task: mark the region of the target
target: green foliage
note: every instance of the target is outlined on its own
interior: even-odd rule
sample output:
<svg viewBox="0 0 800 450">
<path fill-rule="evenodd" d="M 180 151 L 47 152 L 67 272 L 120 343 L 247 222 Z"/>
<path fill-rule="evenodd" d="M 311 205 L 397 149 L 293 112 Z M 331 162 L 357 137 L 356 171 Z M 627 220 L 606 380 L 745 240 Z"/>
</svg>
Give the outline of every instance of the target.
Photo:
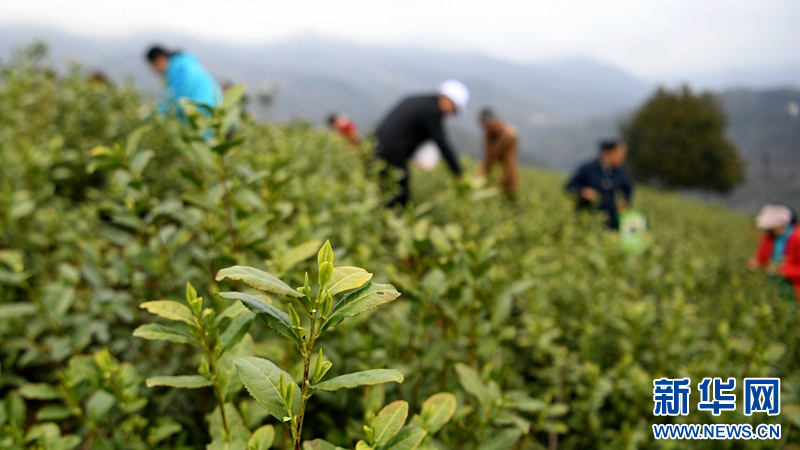
<svg viewBox="0 0 800 450">
<path fill-rule="evenodd" d="M 389 382 L 403 382 L 403 375 L 396 370 L 386 369 L 367 370 L 339 376 L 325 381 L 321 381 L 333 363 L 325 361 L 322 349 L 317 356 L 313 374 L 310 370 L 315 343 L 329 324 L 337 325 L 346 317 L 360 314 L 397 298 L 400 294 L 390 285 L 377 286 L 369 281 L 373 275 L 357 267 L 333 267 L 334 251 L 327 240 L 318 253 L 318 287 L 315 295 L 306 272 L 304 286 L 295 290 L 271 274 L 249 267 L 236 266 L 218 271 L 216 279 L 220 281 L 225 278 L 243 281 L 252 288 L 298 300 L 308 321 L 306 326 L 291 303 L 288 315 L 257 296 L 228 292 L 218 294 L 225 298 L 236 298 L 262 318 L 265 323 L 288 338 L 296 345 L 303 362 L 303 375 L 299 386 L 292 377 L 269 360 L 260 358 L 237 358 L 235 362 L 240 378 L 252 396 L 277 419 L 290 426 L 295 449 L 300 450 L 303 426 L 307 402 L 316 390 L 330 391 Z M 334 305 L 334 296 L 345 293 Z"/>
<path fill-rule="evenodd" d="M 199 375 L 157 376 L 146 379 L 147 387 L 163 386 L 176 388 L 193 389 L 212 386 L 221 420 L 221 434 L 209 444 L 211 448 L 243 448 L 244 441 L 235 429 L 235 424 L 231 422 L 229 407 L 233 408 L 233 416 L 239 416 L 238 411 L 226 402 L 229 398 L 235 396 L 241 386 L 230 383 L 236 358 L 252 354 L 252 341 L 247 333 L 256 315 L 234 305 L 229 307 L 217 318 L 213 308 L 203 308 L 203 300 L 191 284 L 187 283 L 186 290 L 186 301 L 188 306 L 171 300 L 151 301 L 143 303 L 139 307 L 163 318 L 188 325 L 187 331 L 160 325 L 148 324 L 140 326 L 133 332 L 134 336 L 150 340 L 164 340 L 176 343 L 185 343 L 197 347 L 204 352 L 198 369 Z M 245 436 L 249 437 L 249 431 L 244 431 Z"/>
<path fill-rule="evenodd" d="M 367 438 L 356 443 L 355 450 L 395 450 L 432 449 L 439 448 L 432 437 L 438 430 L 452 418 L 456 407 L 456 399 L 451 393 L 438 393 L 426 400 L 420 415 L 415 415 L 410 423 L 406 425 L 409 408 L 408 403 L 401 400 L 393 402 L 387 405 L 375 416 L 370 416 L 363 428 Z M 304 450 L 334 450 L 342 448 L 317 438 L 316 440 L 304 442 Z"/>
<path fill-rule="evenodd" d="M 679 188 L 696 188 L 723 193 L 728 193 L 745 178 L 745 167 L 735 147 L 725 136 L 727 122 L 723 111 L 716 98 L 708 93 L 696 96 L 687 86 L 676 92 L 659 89 L 622 129 L 622 133 L 630 148 L 629 159 L 635 179 L 672 189 Z"/>
<path fill-rule="evenodd" d="M 424 201 L 398 215 L 386 210 L 375 172 L 367 163 L 371 148 L 351 148 L 306 125 L 277 126 L 241 120 L 234 90 L 223 107 L 203 114 L 189 106 L 187 121 L 147 114 L 149 104 L 127 87 L 95 84 L 77 67 L 61 75 L 49 67 L 39 48 L 3 67 L 0 79 L 0 388 L 0 448 L 241 449 L 292 448 L 291 426 L 306 395 L 304 443 L 306 449 L 414 447 L 421 449 L 676 448 L 652 439 L 651 423 L 781 423 L 786 448 L 800 444 L 800 386 L 795 305 L 785 302 L 763 276 L 743 268 L 757 241 L 749 217 L 646 188 L 637 192 L 636 203 L 648 216 L 653 229 L 641 253 L 628 253 L 597 216 L 576 216 L 561 190 L 563 175 L 522 169 L 520 197 L 513 204 L 471 179 L 455 185 L 443 171 L 413 174 L 413 197 Z M 693 409 L 686 418 L 653 418 L 652 380 L 661 377 L 719 376 L 782 377 L 782 416 L 745 416 L 738 411 L 716 417 Z M 714 448 L 774 448 L 774 441 L 714 442 Z M 680 448 L 705 448 L 708 442 L 685 442 Z M 257 315 L 267 326 L 252 326 Z"/>
</svg>

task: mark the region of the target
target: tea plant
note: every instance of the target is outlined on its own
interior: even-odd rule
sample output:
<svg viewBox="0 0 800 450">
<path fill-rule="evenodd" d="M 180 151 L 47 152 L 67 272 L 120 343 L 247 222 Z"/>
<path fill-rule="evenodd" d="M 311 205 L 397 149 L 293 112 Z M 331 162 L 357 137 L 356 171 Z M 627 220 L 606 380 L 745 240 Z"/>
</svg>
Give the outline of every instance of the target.
<svg viewBox="0 0 800 450">
<path fill-rule="evenodd" d="M 182 324 L 185 329 L 157 324 L 142 325 L 134 331 L 134 336 L 150 340 L 161 340 L 183 344 L 189 344 L 201 350 L 202 356 L 197 375 L 160 376 L 148 378 L 146 382 L 148 387 L 163 386 L 192 389 L 211 386 L 214 392 L 216 408 L 221 418 L 221 437 L 210 444 L 212 448 L 223 447 L 223 443 L 242 446 L 245 442 L 242 437 L 250 434 L 247 429 L 235 429 L 237 425 L 229 419 L 229 401 L 241 387 L 234 375 L 234 358 L 252 354 L 252 342 L 247 333 L 255 317 L 238 303 L 230 306 L 217 316 L 213 308 L 203 308 L 203 299 L 190 284 L 186 286 L 186 301 L 188 306 L 175 301 L 163 300 L 142 303 L 140 307 L 163 318 Z M 263 434 L 267 431 L 256 432 L 249 440 L 264 440 Z"/>
<path fill-rule="evenodd" d="M 404 401 L 396 401 L 387 405 L 376 415 L 371 416 L 368 420 L 369 424 L 362 427 L 368 439 L 358 441 L 354 450 L 397 450 L 404 449 L 411 450 L 416 449 L 425 450 L 438 448 L 432 437 L 452 418 L 456 408 L 456 397 L 449 393 L 440 393 L 432 396 L 423 403 L 420 414 L 414 416 L 411 423 L 404 426 L 408 415 L 409 405 Z M 304 444 L 304 450 L 338 450 L 343 449 L 319 438 Z"/>
<path fill-rule="evenodd" d="M 58 374 L 59 384 L 30 383 L 20 386 L 18 390 L 19 397 L 8 397 L 6 407 L 10 414 L 6 417 L 5 424 L 0 424 L 0 428 L 17 446 L 36 441 L 42 449 L 74 449 L 82 442 L 100 447 L 122 447 L 133 449 L 149 449 L 182 430 L 181 425 L 166 417 L 151 422 L 138 415 L 149 401 L 139 395 L 143 378 L 130 363 L 120 363 L 105 349 L 91 356 L 78 355 L 71 358 L 67 367 Z M 32 402 L 46 402 L 47 404 L 36 411 L 36 419 L 42 422 L 23 433 L 22 423 L 17 415 L 26 408 L 23 399 Z M 61 436 L 56 421 L 72 420 L 78 423 L 80 434 L 88 436 L 84 439 L 76 435 Z M 3 448 L 15 448 L 10 441 L 3 444 Z M 108 427 L 112 423 L 117 423 L 116 427 Z"/>
<path fill-rule="evenodd" d="M 313 289 L 306 272 L 304 285 L 296 290 L 272 275 L 251 267 L 236 266 L 221 270 L 216 277 L 218 281 L 224 279 L 241 280 L 255 289 L 295 300 L 306 318 L 302 321 L 292 302 L 288 306 L 288 315 L 260 296 L 236 292 L 220 292 L 218 296 L 240 301 L 272 328 L 295 344 L 303 361 L 302 381 L 299 386 L 289 374 L 267 359 L 251 357 L 238 358 L 234 361 L 241 380 L 252 396 L 276 418 L 290 427 L 295 450 L 300 450 L 303 426 L 307 403 L 316 390 L 335 391 L 339 389 L 390 382 L 403 382 L 403 375 L 394 369 L 375 369 L 342 375 L 322 381 L 333 364 L 326 360 L 322 350 L 317 354 L 312 367 L 315 345 L 323 332 L 341 323 L 345 318 L 363 313 L 394 300 L 400 295 L 392 285 L 371 283 L 372 274 L 362 269 L 349 266 L 334 267 L 334 253 L 328 240 L 317 255 L 318 268 L 317 289 Z"/>
<path fill-rule="evenodd" d="M 477 428 L 473 434 L 477 439 L 478 448 L 512 448 L 522 436 L 534 431 L 544 431 L 554 434 L 562 434 L 568 431 L 566 425 L 555 418 L 567 414 L 568 408 L 565 404 L 555 404 L 531 398 L 521 391 L 511 391 L 503 393 L 495 381 L 484 382 L 476 370 L 463 364 L 458 364 L 455 368 L 462 386 L 477 402 L 478 409 L 467 408 L 461 415 L 467 416 L 474 411 L 477 415 Z M 536 421 L 532 421 L 520 415 L 520 413 L 539 414 Z"/>
</svg>

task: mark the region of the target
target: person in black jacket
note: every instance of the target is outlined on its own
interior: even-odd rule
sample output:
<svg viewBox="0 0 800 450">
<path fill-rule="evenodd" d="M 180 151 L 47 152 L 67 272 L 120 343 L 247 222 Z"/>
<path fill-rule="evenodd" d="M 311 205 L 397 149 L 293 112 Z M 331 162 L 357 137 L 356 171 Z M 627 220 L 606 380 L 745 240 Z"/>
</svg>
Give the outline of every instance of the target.
<svg viewBox="0 0 800 450">
<path fill-rule="evenodd" d="M 633 185 L 627 173 L 621 167 L 625 160 L 627 153 L 627 145 L 622 142 L 609 140 L 600 142 L 600 157 L 593 161 L 587 162 L 580 166 L 566 185 L 566 189 L 578 197 L 577 209 L 587 209 L 596 205 L 597 209 L 605 212 L 608 217 L 606 224 L 610 229 L 619 229 L 618 211 L 626 209 L 632 201 Z M 616 197 L 616 191 L 622 191 L 625 199 L 617 203 Z"/>
<path fill-rule="evenodd" d="M 455 175 L 461 175 L 462 171 L 456 154 L 446 139 L 442 125 L 445 116 L 464 112 L 469 100 L 469 91 L 465 85 L 455 80 L 448 80 L 440 85 L 438 94 L 433 95 L 409 97 L 403 100 L 385 117 L 376 130 L 377 145 L 375 151 L 376 156 L 386 162 L 388 166 L 398 169 L 403 173 L 400 182 L 400 193 L 390 201 L 389 206 L 400 205 L 404 207 L 409 200 L 409 177 L 408 160 L 411 159 L 416 149 L 425 141 L 432 140 L 437 144 L 446 162 Z"/>
</svg>

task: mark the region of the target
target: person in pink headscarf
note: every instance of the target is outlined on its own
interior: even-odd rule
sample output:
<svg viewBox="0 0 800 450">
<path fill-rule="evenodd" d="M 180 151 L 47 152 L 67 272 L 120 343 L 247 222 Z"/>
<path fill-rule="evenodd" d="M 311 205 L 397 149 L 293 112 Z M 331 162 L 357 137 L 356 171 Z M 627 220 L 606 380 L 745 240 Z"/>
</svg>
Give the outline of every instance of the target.
<svg viewBox="0 0 800 450">
<path fill-rule="evenodd" d="M 748 263 L 749 268 L 753 270 L 760 268 L 764 269 L 777 280 L 789 298 L 793 291 L 794 298 L 800 302 L 800 233 L 797 229 L 796 218 L 791 210 L 783 205 L 765 204 L 756 219 L 756 227 L 765 231 L 764 236 L 754 256 Z"/>
</svg>

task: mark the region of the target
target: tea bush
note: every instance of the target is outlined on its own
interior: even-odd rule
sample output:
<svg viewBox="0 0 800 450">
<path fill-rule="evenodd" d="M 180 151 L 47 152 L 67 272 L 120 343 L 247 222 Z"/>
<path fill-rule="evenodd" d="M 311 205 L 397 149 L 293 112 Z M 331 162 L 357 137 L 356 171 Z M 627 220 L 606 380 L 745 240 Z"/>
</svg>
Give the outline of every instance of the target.
<svg viewBox="0 0 800 450">
<path fill-rule="evenodd" d="M 596 215 L 576 215 L 562 188 L 564 176 L 542 170 L 523 169 L 521 196 L 508 202 L 489 184 L 454 180 L 442 170 L 414 173 L 412 191 L 418 205 L 398 215 L 386 209 L 368 144 L 356 149 L 325 132 L 300 123 L 283 126 L 254 123 L 238 109 L 238 88 L 209 116 L 189 106 L 188 122 L 141 113 L 151 106 L 129 87 L 93 82 L 78 67 L 62 75 L 50 68 L 42 48 L 34 47 L 1 68 L 0 103 L 0 448 L 74 449 L 290 448 L 302 440 L 306 449 L 385 449 L 775 448 L 771 441 L 654 441 L 652 423 L 781 423 L 783 448 L 798 447 L 800 416 L 795 306 L 783 300 L 763 275 L 743 269 L 757 241 L 748 216 L 647 188 L 637 192 L 634 204 L 648 215 L 652 229 L 642 252 L 627 252 Z M 782 377 L 782 415 L 745 417 L 741 410 L 715 416 L 692 409 L 689 417 L 653 417 L 653 379 L 689 377 Z M 367 284 L 402 295 L 384 307 L 332 324 L 337 301 Z M 364 275 L 354 267 L 370 268 L 372 279 L 336 292 L 328 287 L 327 249 L 314 259 L 327 239 L 340 269 Z M 318 387 L 336 375 L 367 371 L 390 383 L 333 392 Z M 262 389 L 235 367 L 270 367 L 272 388 Z M 254 282 L 246 274 L 280 280 L 279 291 Z M 307 341 L 324 327 L 324 339 Z M 298 414 L 301 400 L 306 402 L 304 420 Z M 157 321 L 148 311 L 177 322 Z"/>
</svg>

